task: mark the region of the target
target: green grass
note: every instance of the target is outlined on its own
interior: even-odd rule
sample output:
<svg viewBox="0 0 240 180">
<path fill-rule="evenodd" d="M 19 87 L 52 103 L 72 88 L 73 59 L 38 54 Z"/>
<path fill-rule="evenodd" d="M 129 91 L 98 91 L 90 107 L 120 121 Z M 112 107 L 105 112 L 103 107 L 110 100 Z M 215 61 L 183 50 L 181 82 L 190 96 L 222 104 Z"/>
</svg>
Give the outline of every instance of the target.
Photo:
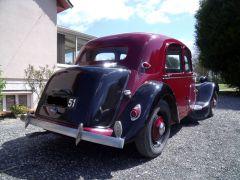
<svg viewBox="0 0 240 180">
<path fill-rule="evenodd" d="M 225 84 L 219 84 L 219 89 L 220 91 L 229 92 L 236 92 L 237 90 L 237 88 L 231 87 L 229 85 Z"/>
</svg>

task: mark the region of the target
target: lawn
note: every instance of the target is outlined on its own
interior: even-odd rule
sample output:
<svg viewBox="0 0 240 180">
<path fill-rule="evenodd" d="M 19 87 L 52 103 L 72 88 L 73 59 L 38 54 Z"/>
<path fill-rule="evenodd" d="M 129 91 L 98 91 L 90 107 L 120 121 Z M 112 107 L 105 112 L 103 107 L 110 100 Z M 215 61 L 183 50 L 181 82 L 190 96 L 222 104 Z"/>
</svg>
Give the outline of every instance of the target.
<svg viewBox="0 0 240 180">
<path fill-rule="evenodd" d="M 237 88 L 231 87 L 229 85 L 225 84 L 219 84 L 219 89 L 220 91 L 229 92 L 236 92 L 237 90 Z"/>
</svg>

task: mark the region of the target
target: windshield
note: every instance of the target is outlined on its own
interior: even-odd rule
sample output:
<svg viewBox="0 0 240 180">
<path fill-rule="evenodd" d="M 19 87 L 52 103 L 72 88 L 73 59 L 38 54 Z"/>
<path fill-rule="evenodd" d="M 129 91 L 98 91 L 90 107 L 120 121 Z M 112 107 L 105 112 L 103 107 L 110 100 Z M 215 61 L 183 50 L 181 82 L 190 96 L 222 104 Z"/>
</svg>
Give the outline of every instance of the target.
<svg viewBox="0 0 240 180">
<path fill-rule="evenodd" d="M 81 56 L 79 62 L 82 63 L 94 61 L 121 61 L 125 59 L 126 59 L 128 52 L 128 47 L 106 47 L 102 48 L 98 48 L 86 49 Z"/>
</svg>

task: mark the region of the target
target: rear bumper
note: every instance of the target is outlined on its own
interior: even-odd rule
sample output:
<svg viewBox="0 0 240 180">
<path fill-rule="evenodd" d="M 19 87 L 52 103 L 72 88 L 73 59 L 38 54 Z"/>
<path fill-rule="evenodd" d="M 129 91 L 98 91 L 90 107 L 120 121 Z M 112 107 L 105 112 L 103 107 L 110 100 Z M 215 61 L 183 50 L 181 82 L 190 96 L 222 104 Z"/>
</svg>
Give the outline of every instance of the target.
<svg viewBox="0 0 240 180">
<path fill-rule="evenodd" d="M 80 124 L 78 129 L 68 127 L 60 125 L 45 121 L 44 119 L 37 118 L 31 115 L 27 115 L 25 121 L 25 129 L 30 124 L 50 131 L 64 135 L 75 138 L 76 140 L 76 145 L 78 144 L 80 140 L 83 140 L 108 146 L 114 147 L 117 148 L 123 148 L 124 144 L 124 139 L 119 137 L 114 137 L 102 135 L 86 131 L 83 130 L 83 126 L 84 125 Z"/>
</svg>

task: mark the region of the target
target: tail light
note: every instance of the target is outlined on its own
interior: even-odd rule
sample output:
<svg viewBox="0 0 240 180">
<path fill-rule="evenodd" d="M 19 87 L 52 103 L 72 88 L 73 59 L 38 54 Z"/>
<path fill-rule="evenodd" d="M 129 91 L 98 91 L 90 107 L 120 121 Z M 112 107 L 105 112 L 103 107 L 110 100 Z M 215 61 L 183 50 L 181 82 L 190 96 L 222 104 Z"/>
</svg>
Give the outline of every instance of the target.
<svg viewBox="0 0 240 180">
<path fill-rule="evenodd" d="M 144 69 L 148 69 L 151 68 L 151 64 L 148 63 L 148 62 L 144 62 L 143 61 L 142 66 Z"/>
<path fill-rule="evenodd" d="M 140 117 L 141 113 L 141 106 L 142 105 L 138 104 L 131 110 L 130 115 L 130 117 L 132 121 L 134 121 L 138 119 Z"/>
</svg>

